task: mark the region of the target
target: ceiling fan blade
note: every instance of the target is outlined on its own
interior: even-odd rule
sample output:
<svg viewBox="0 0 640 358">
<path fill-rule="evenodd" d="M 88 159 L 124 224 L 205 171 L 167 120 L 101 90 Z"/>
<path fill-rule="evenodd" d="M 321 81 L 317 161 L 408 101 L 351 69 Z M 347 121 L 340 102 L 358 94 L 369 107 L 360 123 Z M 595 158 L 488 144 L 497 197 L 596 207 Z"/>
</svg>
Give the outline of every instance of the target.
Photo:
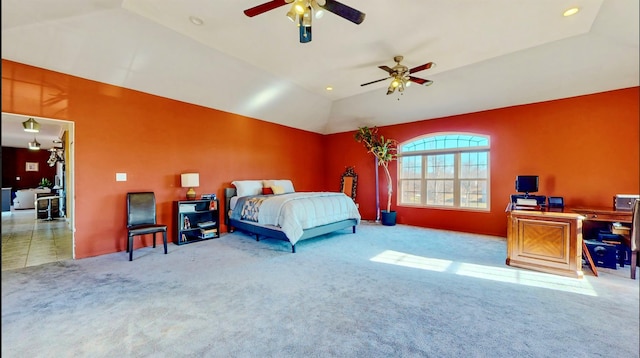
<svg viewBox="0 0 640 358">
<path fill-rule="evenodd" d="M 284 0 L 273 0 L 268 2 L 267 2 L 249 9 L 245 10 L 244 11 L 245 15 L 249 17 L 253 17 L 255 16 L 274 9 L 278 8 L 278 7 L 286 5 L 288 3 Z"/>
<path fill-rule="evenodd" d="M 311 26 L 305 27 L 303 24 L 303 20 L 302 16 L 299 16 L 299 24 L 298 28 L 299 28 L 300 39 L 300 43 L 306 43 L 311 42 L 312 38 L 312 35 Z"/>
<path fill-rule="evenodd" d="M 356 24 L 361 24 L 365 18 L 365 14 L 355 9 L 334 0 L 326 0 L 326 3 L 323 5 L 321 7 L 343 18 Z"/>
<path fill-rule="evenodd" d="M 386 80 L 392 77 L 389 77 L 381 79 L 366 83 L 360 85 L 363 86 L 364 86 L 379 82 Z"/>
<path fill-rule="evenodd" d="M 383 66 L 377 66 L 381 69 L 389 73 L 390 74 L 392 74 L 393 70 L 393 69 L 385 65 L 381 65 Z"/>
<path fill-rule="evenodd" d="M 433 82 L 433 81 L 425 79 L 409 76 L 409 80 L 415 83 L 417 83 L 421 85 L 428 86 L 434 83 Z"/>
<path fill-rule="evenodd" d="M 409 70 L 409 73 L 413 73 L 428 69 L 435 65 L 433 62 L 429 62 L 425 64 L 420 66 L 415 67 Z"/>
</svg>

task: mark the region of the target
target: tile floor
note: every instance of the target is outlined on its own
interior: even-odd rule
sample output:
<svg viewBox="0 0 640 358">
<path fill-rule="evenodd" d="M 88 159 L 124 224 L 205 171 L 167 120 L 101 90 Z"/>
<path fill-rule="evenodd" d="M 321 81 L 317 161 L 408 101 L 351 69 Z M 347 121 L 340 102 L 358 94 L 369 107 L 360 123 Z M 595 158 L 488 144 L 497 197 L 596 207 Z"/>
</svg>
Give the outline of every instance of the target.
<svg viewBox="0 0 640 358">
<path fill-rule="evenodd" d="M 2 240 L 1 255 L 2 271 L 38 265 L 51 262 L 72 259 L 73 255 L 72 246 L 72 232 L 65 218 L 48 221 L 35 219 L 35 210 L 15 210 L 11 207 L 11 212 L 2 212 Z"/>
</svg>

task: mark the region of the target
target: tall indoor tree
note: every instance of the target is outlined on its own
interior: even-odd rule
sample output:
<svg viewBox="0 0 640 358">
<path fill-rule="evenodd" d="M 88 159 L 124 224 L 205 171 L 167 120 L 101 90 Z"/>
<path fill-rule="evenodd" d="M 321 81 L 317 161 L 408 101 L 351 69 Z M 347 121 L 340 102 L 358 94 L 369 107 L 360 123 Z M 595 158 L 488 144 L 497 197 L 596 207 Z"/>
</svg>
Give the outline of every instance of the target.
<svg viewBox="0 0 640 358">
<path fill-rule="evenodd" d="M 373 154 L 378 165 L 383 168 L 387 179 L 387 206 L 386 211 L 382 210 L 382 223 L 385 225 L 395 225 L 395 211 L 391 211 L 391 204 L 393 189 L 392 179 L 388 167 L 390 162 L 397 159 L 397 140 L 386 138 L 380 134 L 377 127 L 370 127 L 364 126 L 359 128 L 354 135 L 356 141 L 363 144 L 366 149 L 369 153 Z"/>
</svg>

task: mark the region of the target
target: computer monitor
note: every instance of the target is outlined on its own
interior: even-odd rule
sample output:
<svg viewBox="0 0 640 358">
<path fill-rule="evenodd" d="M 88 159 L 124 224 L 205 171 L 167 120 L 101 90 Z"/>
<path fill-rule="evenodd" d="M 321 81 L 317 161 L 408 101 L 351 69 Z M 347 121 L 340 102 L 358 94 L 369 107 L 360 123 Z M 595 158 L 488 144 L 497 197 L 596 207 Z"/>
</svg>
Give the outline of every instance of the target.
<svg viewBox="0 0 640 358">
<path fill-rule="evenodd" d="M 515 183 L 515 188 L 517 192 L 528 194 L 533 193 L 538 191 L 539 183 L 539 177 L 536 175 L 517 175 Z"/>
</svg>

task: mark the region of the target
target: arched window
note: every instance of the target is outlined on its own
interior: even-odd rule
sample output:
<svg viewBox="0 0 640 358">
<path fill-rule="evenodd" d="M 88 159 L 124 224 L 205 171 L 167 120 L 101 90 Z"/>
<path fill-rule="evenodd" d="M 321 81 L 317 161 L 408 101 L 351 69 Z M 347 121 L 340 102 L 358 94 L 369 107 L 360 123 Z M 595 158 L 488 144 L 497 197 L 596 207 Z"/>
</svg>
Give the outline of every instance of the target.
<svg viewBox="0 0 640 358">
<path fill-rule="evenodd" d="M 470 133 L 439 133 L 421 136 L 402 143 L 398 147 L 398 201 L 400 205 L 430 207 L 446 207 L 489 210 L 489 158 L 490 140 L 488 136 Z"/>
</svg>

